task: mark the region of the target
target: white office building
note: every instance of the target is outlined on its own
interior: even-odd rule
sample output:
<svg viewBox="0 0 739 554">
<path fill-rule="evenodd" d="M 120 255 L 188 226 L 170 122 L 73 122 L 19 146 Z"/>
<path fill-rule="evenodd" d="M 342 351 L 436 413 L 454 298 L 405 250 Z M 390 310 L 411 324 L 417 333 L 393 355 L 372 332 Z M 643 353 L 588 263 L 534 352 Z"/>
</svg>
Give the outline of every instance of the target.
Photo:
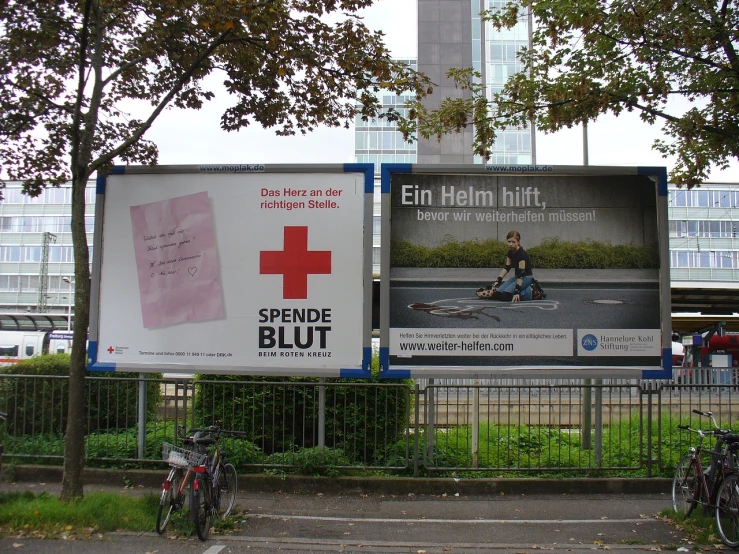
<svg viewBox="0 0 739 554">
<path fill-rule="evenodd" d="M 43 313 L 70 314 L 74 304 L 74 259 L 70 226 L 71 218 L 71 185 L 46 189 L 36 199 L 23 194 L 20 182 L 6 182 L 6 187 L 2 189 L 3 199 L 0 203 L 0 311 L 14 313 Z M 95 186 L 91 181 L 86 192 L 86 227 L 91 253 L 94 219 Z"/>
</svg>

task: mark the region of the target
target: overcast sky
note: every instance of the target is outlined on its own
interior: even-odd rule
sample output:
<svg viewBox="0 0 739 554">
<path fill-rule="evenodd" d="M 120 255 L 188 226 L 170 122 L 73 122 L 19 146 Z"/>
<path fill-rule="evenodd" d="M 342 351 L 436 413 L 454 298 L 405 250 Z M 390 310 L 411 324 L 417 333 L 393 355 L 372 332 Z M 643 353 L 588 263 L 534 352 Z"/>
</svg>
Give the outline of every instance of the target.
<svg viewBox="0 0 739 554">
<path fill-rule="evenodd" d="M 161 115 L 146 137 L 158 144 L 160 152 L 159 164 L 227 163 L 342 163 L 354 161 L 354 129 L 321 129 L 305 137 L 277 137 L 272 130 L 254 127 L 237 132 L 227 133 L 219 128 L 219 119 L 229 100 L 217 98 L 199 111 L 170 110 Z M 643 124 L 635 113 L 617 117 L 604 117 L 588 126 L 588 152 L 590 165 L 665 166 L 670 169 L 672 164 L 651 148 L 654 139 L 660 136 L 660 127 Z M 417 57 L 416 0 L 376 0 L 374 5 L 363 12 L 366 24 L 385 33 L 386 43 L 396 58 Z M 583 163 L 583 128 L 575 128 L 552 135 L 537 134 L 537 163 L 555 165 L 577 165 Z M 734 162 L 728 171 L 711 173 L 710 181 L 739 183 L 739 163 Z"/>
</svg>

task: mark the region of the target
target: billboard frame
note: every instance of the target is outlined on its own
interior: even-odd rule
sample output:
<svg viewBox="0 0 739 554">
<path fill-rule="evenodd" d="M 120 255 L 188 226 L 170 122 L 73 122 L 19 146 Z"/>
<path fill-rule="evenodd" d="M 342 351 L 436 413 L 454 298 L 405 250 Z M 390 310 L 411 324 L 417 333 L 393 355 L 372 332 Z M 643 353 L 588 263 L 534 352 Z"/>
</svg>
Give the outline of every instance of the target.
<svg viewBox="0 0 739 554">
<path fill-rule="evenodd" d="M 671 312 L 670 288 L 669 231 L 667 207 L 667 171 L 665 167 L 506 165 L 414 164 L 392 163 L 381 165 L 381 246 L 380 329 L 380 378 L 415 378 L 434 377 L 471 378 L 496 376 L 554 378 L 619 378 L 672 379 Z M 450 175 L 528 176 L 543 175 L 555 177 L 580 176 L 604 177 L 609 176 L 646 176 L 655 183 L 657 222 L 657 243 L 660 263 L 659 280 L 661 343 L 661 367 L 605 366 L 530 366 L 508 367 L 494 366 L 390 365 L 390 273 L 391 225 L 391 176 L 398 173 Z"/>
<path fill-rule="evenodd" d="M 110 176 L 141 175 L 199 174 L 212 176 L 218 174 L 339 174 L 357 173 L 363 178 L 364 192 L 363 207 L 362 298 L 361 345 L 361 366 L 341 368 L 291 367 L 279 367 L 266 370 L 249 366 L 208 366 L 207 373 L 279 376 L 295 376 L 361 378 L 371 378 L 372 342 L 372 250 L 373 246 L 372 235 L 374 184 L 374 163 L 320 164 L 238 164 L 212 164 L 144 166 L 136 165 L 114 166 L 110 173 L 98 174 L 96 181 L 96 196 L 91 283 L 89 335 L 87 367 L 89 371 L 100 372 L 128 371 L 133 372 L 156 372 L 199 373 L 197 364 L 151 363 L 121 363 L 103 362 L 98 360 L 101 315 L 100 311 L 102 270 L 104 254 L 103 237 L 107 181 Z"/>
</svg>

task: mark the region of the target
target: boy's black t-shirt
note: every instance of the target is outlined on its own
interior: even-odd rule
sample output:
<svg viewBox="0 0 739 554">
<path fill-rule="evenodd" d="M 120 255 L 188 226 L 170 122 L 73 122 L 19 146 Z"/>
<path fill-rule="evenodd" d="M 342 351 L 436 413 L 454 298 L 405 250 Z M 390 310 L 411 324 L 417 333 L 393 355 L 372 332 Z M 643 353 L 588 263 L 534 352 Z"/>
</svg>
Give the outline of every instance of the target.
<svg viewBox="0 0 739 554">
<path fill-rule="evenodd" d="M 533 274 L 531 263 L 529 256 L 523 248 L 519 248 L 517 251 L 509 250 L 506 258 L 510 261 L 510 265 L 506 265 L 507 271 L 514 267 L 516 277 L 529 276 Z M 524 266 L 521 270 L 521 262 L 524 261 Z"/>
</svg>

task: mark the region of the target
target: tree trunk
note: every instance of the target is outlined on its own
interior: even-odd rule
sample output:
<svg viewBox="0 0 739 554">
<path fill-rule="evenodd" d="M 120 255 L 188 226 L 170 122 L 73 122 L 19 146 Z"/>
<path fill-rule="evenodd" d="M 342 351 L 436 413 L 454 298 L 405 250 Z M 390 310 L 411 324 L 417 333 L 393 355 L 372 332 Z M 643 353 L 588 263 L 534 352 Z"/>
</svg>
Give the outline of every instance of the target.
<svg viewBox="0 0 739 554">
<path fill-rule="evenodd" d="M 89 255 L 85 221 L 85 191 L 87 184 L 87 176 L 77 176 L 72 182 L 72 213 L 71 224 L 75 269 L 75 320 L 69 380 L 68 416 L 65 441 L 64 464 L 60 500 L 65 501 L 73 501 L 83 498 L 83 483 L 82 474 L 84 462 L 85 412 L 85 380 L 87 357 L 86 348 L 89 320 L 90 290 Z"/>
</svg>

